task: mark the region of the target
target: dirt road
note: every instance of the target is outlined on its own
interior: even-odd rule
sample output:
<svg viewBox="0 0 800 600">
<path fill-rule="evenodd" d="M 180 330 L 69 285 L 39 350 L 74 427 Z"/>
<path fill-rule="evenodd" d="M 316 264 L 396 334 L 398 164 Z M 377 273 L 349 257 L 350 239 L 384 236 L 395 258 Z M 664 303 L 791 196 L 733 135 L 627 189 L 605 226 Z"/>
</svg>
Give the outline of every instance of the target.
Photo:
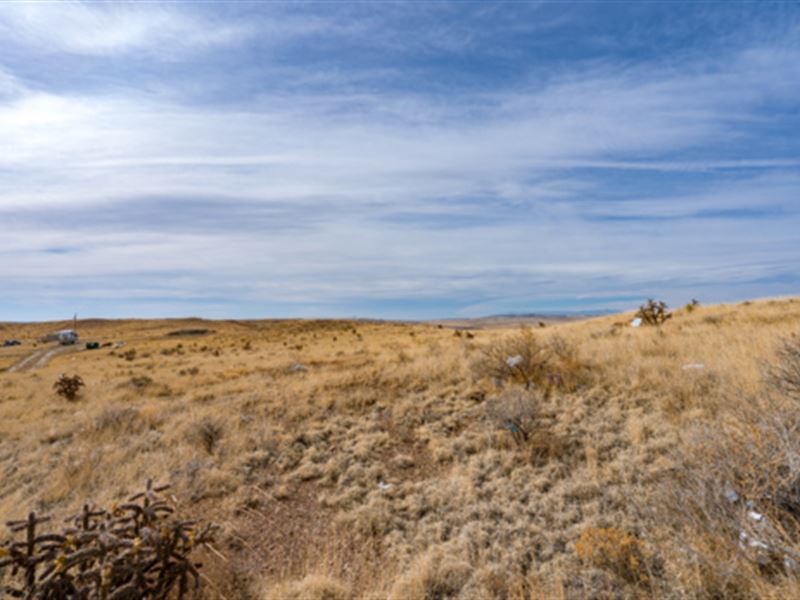
<svg viewBox="0 0 800 600">
<path fill-rule="evenodd" d="M 8 369 L 8 373 L 17 372 L 23 372 L 42 368 L 47 365 L 50 360 L 56 356 L 62 354 L 75 351 L 78 346 L 58 346 L 54 347 L 43 348 L 35 351 Z"/>
</svg>

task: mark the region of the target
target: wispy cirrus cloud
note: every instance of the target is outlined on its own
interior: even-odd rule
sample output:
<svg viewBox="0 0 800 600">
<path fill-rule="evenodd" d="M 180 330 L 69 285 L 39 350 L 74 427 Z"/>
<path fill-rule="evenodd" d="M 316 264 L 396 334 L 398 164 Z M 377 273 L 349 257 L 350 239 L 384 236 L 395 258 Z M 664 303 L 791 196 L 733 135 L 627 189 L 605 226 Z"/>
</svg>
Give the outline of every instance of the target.
<svg viewBox="0 0 800 600">
<path fill-rule="evenodd" d="M 711 300 L 796 290 L 800 145 L 789 132 L 798 121 L 800 45 L 785 22 L 725 23 L 742 29 L 743 48 L 716 39 L 687 50 L 669 45 L 686 34 L 662 31 L 655 17 L 648 22 L 663 48 L 646 52 L 586 36 L 565 44 L 571 32 L 585 32 L 587 16 L 580 10 L 543 6 L 462 13 L 446 4 L 412 14 L 401 7 L 280 7 L 204 5 L 68 4 L 53 9 L 22 5 L 0 10 L 0 136 L 10 150 L 0 153 L 0 220 L 8 231 L 0 241 L 0 274 L 9 285 L 9 318 L 31 297 L 50 298 L 54 280 L 75 283 L 64 303 L 96 312 L 100 297 L 107 315 L 135 305 L 172 314 L 207 310 L 216 314 L 354 314 L 406 316 L 464 312 L 521 311 L 553 306 L 617 307 L 637 296 L 658 294 L 671 300 L 706 293 Z M 79 74 L 65 80 L 61 69 L 66 56 L 81 56 Z M 59 72 L 32 74 L 31 61 Z M 618 29 L 625 14 L 605 26 Z"/>
<path fill-rule="evenodd" d="M 65 2 L 8 2 L 0 12 L 0 32 L 7 46 L 35 47 L 37 52 L 46 54 L 65 53 L 94 56 L 139 52 L 145 52 L 156 58 L 166 58 L 198 48 L 210 47 L 242 40 L 255 32 L 243 23 L 230 23 L 201 13 L 188 11 L 180 4 L 163 3 L 105 2 L 89 3 L 69 1 Z"/>
</svg>

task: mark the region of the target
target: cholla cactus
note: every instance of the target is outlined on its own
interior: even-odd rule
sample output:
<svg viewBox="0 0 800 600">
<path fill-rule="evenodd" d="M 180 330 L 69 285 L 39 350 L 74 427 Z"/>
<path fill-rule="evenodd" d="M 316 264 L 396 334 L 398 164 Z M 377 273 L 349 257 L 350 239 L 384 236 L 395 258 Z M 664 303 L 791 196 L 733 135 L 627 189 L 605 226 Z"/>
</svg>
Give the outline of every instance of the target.
<svg viewBox="0 0 800 600">
<path fill-rule="evenodd" d="M 41 600 L 54 600 L 63 598 L 117 600 L 185 598 L 193 579 L 195 591 L 199 586 L 199 564 L 191 563 L 189 556 L 195 547 L 210 542 L 214 526 L 198 526 L 194 521 L 181 521 L 173 517 L 173 509 L 157 494 L 169 486 L 154 487 L 149 480 L 146 490 L 130 498 L 126 503 L 106 509 L 98 509 L 86 504 L 81 513 L 69 518 L 62 533 L 37 533 L 39 526 L 50 519 L 31 512 L 26 520 L 6 523 L 13 536 L 23 532 L 25 540 L 19 541 L 10 540 L 0 545 L 0 596 Z"/>
<path fill-rule="evenodd" d="M 640 307 L 636 315 L 646 325 L 660 326 L 672 317 L 672 313 L 667 311 L 667 304 L 662 301 L 656 301 L 652 299 L 648 299 L 646 303 Z"/>
<path fill-rule="evenodd" d="M 53 386 L 57 394 L 65 398 L 70 402 L 75 401 L 79 393 L 81 387 L 85 385 L 81 377 L 77 375 L 70 377 L 65 374 L 62 374 Z"/>
</svg>

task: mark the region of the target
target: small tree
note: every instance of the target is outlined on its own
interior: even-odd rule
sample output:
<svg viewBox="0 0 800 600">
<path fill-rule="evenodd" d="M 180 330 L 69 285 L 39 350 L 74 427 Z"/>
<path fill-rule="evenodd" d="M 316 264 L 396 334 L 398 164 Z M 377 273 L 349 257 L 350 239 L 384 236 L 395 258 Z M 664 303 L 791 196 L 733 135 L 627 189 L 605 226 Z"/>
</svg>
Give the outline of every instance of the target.
<svg viewBox="0 0 800 600">
<path fill-rule="evenodd" d="M 71 402 L 76 400 L 81 388 L 85 385 L 81 377 L 77 375 L 70 377 L 64 374 L 62 374 L 53 386 L 57 394 L 65 398 Z"/>
</svg>

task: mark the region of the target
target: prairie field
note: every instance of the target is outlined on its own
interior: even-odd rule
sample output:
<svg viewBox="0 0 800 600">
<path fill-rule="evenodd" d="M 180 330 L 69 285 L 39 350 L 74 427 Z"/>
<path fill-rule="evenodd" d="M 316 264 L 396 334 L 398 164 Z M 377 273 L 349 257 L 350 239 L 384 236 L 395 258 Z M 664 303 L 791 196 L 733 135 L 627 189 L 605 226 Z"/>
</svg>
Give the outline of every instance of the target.
<svg viewBox="0 0 800 600">
<path fill-rule="evenodd" d="M 23 345 L 0 349 L 0 521 L 23 518 L 32 510 L 61 520 L 89 502 L 107 506 L 138 491 L 148 479 L 171 485 L 168 495 L 182 515 L 220 525 L 214 544 L 199 550 L 206 598 L 337 600 L 348 598 L 411 600 L 455 598 L 800 598 L 800 341 L 800 299 L 783 299 L 680 308 L 661 326 L 630 327 L 634 312 L 575 321 L 508 327 L 354 321 L 78 320 L 81 345 L 19 366 L 26 357 L 51 346 L 35 340 L 72 323 L 0 324 L 0 339 L 19 338 Z M 85 384 L 73 402 L 57 395 L 52 386 L 61 374 L 80 375 Z M 86 341 L 116 344 L 85 351 Z"/>
</svg>

